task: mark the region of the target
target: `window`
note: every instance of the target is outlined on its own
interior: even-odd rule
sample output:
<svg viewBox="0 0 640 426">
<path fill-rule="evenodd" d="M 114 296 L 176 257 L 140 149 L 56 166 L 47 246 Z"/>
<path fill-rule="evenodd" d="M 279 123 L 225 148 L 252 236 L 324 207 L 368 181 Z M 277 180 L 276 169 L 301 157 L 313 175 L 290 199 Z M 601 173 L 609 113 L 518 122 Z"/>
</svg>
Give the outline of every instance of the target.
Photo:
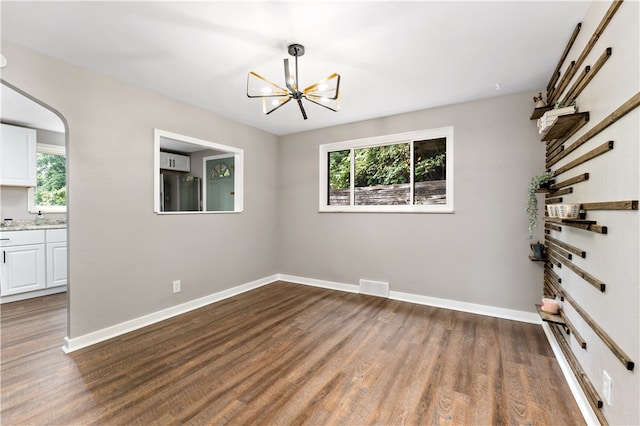
<svg viewBox="0 0 640 426">
<path fill-rule="evenodd" d="M 66 212 L 66 166 L 65 147 L 56 145 L 42 144 L 37 144 L 36 168 L 37 172 L 37 183 L 35 188 L 29 188 L 28 194 L 29 206 L 29 212 L 36 213 L 39 211 L 51 213 L 62 213 Z"/>
<path fill-rule="evenodd" d="M 453 212 L 453 127 L 442 128 L 320 145 L 320 192 L 319 207 L 321 212 L 418 212 L 449 213 Z"/>
<path fill-rule="evenodd" d="M 242 149 L 167 131 L 154 129 L 154 212 L 165 215 L 182 214 L 238 213 L 243 211 L 243 188 L 244 150 Z"/>
</svg>

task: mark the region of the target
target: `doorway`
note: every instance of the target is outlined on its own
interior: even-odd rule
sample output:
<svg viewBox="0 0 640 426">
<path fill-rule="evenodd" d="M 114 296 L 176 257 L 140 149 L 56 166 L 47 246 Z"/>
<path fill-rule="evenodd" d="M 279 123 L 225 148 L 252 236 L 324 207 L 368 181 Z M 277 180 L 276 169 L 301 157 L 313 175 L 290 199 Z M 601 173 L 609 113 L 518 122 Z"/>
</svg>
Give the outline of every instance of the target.
<svg viewBox="0 0 640 426">
<path fill-rule="evenodd" d="M 1 100 L 1 120 L 3 124 L 35 130 L 37 187 L 14 186 L 0 187 L 3 216 L 12 218 L 15 222 L 28 224 L 34 221 L 39 211 L 43 212 L 45 224 L 49 225 L 48 231 L 51 235 L 46 244 L 47 261 L 44 266 L 44 279 L 37 290 L 9 295 L 3 302 L 10 302 L 32 297 L 36 297 L 66 292 L 66 312 L 67 322 L 65 326 L 68 336 L 70 311 L 69 301 L 70 285 L 68 253 L 67 249 L 69 224 L 67 206 L 69 166 L 68 156 L 69 136 L 68 124 L 64 116 L 55 109 L 6 81 L 0 78 Z M 52 229 L 63 227 L 67 229 Z"/>
<path fill-rule="evenodd" d="M 204 203 L 205 211 L 234 211 L 234 206 L 235 190 L 234 186 L 235 178 L 235 159 L 234 155 L 228 155 L 223 155 L 211 156 L 203 158 L 205 173 L 204 186 Z"/>
</svg>

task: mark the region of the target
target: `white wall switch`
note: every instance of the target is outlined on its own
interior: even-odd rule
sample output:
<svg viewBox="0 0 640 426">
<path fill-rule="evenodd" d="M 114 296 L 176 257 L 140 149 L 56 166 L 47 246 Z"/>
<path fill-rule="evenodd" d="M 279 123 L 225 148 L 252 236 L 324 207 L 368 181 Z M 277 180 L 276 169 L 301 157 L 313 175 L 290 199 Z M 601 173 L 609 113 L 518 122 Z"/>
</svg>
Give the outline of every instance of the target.
<svg viewBox="0 0 640 426">
<path fill-rule="evenodd" d="M 181 291 L 181 282 L 180 280 L 176 280 L 174 281 L 173 282 L 173 293 L 177 293 Z"/>
<path fill-rule="evenodd" d="M 608 373 L 604 370 L 603 371 L 602 394 L 603 399 L 605 400 L 608 405 L 611 405 L 612 383 L 612 380 Z"/>
</svg>

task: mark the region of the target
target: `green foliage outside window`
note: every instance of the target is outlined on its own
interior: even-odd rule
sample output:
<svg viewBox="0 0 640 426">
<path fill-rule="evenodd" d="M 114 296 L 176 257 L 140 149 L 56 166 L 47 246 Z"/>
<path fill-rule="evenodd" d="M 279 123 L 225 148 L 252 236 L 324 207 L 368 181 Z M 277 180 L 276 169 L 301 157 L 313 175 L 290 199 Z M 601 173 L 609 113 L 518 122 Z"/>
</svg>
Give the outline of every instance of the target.
<svg viewBox="0 0 640 426">
<path fill-rule="evenodd" d="M 335 190 L 349 188 L 350 184 L 350 150 L 339 151 L 329 152 L 329 185 L 331 190 Z"/>
<path fill-rule="evenodd" d="M 408 183 L 410 178 L 410 152 L 408 144 L 397 144 L 359 149 L 355 150 L 355 187 L 361 187 L 379 185 L 387 185 Z"/>
<path fill-rule="evenodd" d="M 66 164 L 65 157 L 61 155 L 37 153 L 37 185 L 35 191 L 35 204 L 38 206 L 66 206 Z"/>
<path fill-rule="evenodd" d="M 355 149 L 355 187 L 409 183 L 410 179 L 410 149 L 409 144 L 396 144 L 390 145 Z M 415 164 L 414 171 L 414 182 L 420 182 L 445 179 L 446 149 L 446 138 L 415 142 L 414 149 Z M 350 150 L 329 152 L 329 182 L 331 190 L 350 188 Z"/>
<path fill-rule="evenodd" d="M 414 142 L 415 174 L 415 182 L 421 182 L 438 180 L 442 180 L 446 179 L 446 138 L 440 138 L 436 139 L 424 140 Z"/>
</svg>

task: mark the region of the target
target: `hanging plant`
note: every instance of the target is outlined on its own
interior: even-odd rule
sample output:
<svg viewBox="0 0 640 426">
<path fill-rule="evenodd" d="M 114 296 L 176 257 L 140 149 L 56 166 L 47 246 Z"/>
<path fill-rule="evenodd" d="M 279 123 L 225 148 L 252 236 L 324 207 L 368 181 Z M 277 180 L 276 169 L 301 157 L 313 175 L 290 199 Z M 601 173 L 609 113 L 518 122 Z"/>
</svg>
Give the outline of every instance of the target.
<svg viewBox="0 0 640 426">
<path fill-rule="evenodd" d="M 536 192 L 542 185 L 550 182 L 554 176 L 554 172 L 549 171 L 540 175 L 533 177 L 529 185 L 527 198 L 526 211 L 529 222 L 529 239 L 533 239 L 533 231 L 537 225 L 538 213 L 538 202 Z"/>
</svg>

